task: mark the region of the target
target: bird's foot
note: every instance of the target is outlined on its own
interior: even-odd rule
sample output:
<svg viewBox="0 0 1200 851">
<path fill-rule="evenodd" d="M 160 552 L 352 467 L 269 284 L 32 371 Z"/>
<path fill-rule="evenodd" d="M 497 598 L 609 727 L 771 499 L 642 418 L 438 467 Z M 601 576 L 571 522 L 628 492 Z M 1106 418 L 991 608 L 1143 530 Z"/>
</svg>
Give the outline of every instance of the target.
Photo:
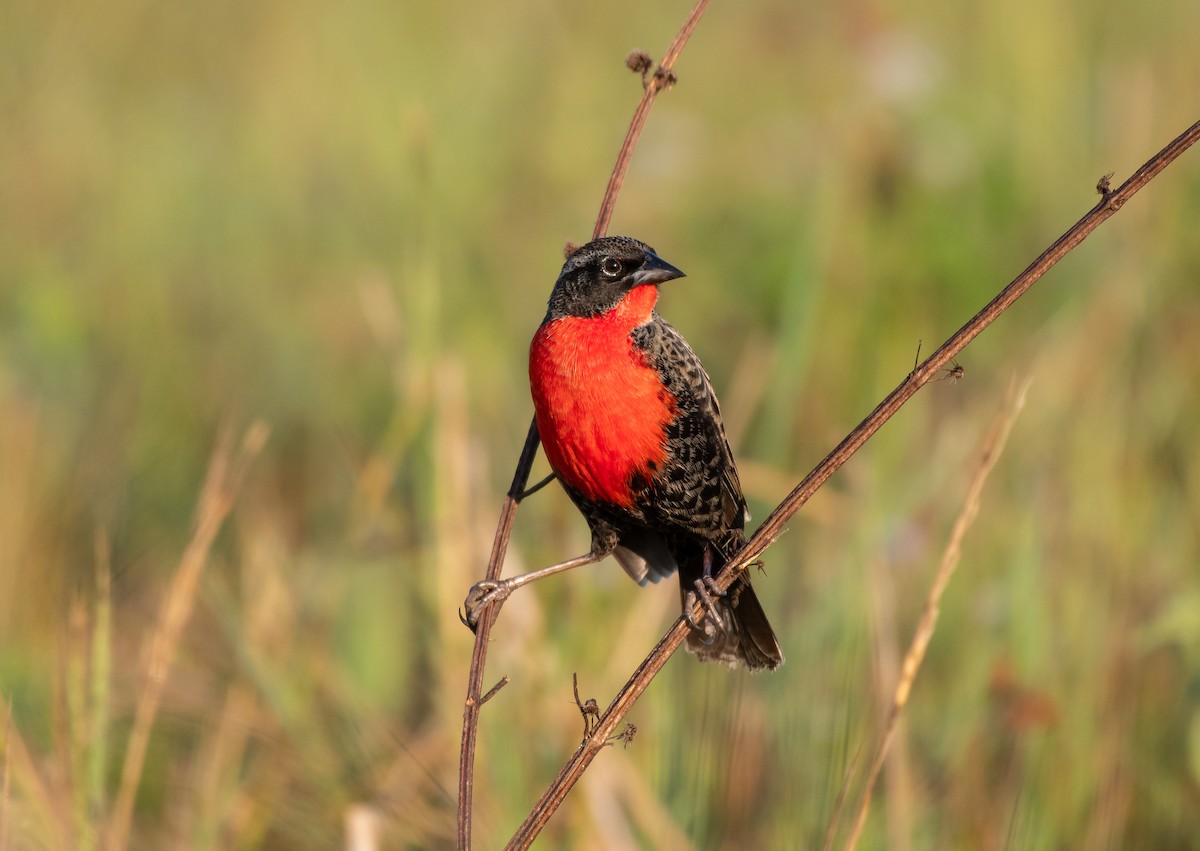
<svg viewBox="0 0 1200 851">
<path fill-rule="evenodd" d="M 483 608 L 490 603 L 500 604 L 510 596 L 516 586 L 505 580 L 488 580 L 484 579 L 471 587 L 465 599 L 463 608 L 459 614 L 461 621 L 474 632 L 477 628 Z"/>
<path fill-rule="evenodd" d="M 706 645 L 710 645 L 715 640 L 718 630 L 725 631 L 725 625 L 718 611 L 716 599 L 725 596 L 725 592 L 718 588 L 714 579 L 708 574 L 694 581 L 694 591 L 689 591 L 685 596 L 683 608 L 685 620 L 691 628 L 702 636 L 701 640 Z M 698 620 L 691 614 L 698 603 L 704 609 L 704 615 Z"/>
</svg>

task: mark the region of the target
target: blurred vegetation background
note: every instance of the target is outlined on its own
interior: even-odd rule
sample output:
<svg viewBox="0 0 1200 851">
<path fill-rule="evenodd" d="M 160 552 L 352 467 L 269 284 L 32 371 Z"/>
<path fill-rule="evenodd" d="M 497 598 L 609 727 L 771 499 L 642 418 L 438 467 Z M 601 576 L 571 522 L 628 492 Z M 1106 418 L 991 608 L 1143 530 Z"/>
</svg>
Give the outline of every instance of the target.
<svg viewBox="0 0 1200 851">
<path fill-rule="evenodd" d="M 524 359 L 567 240 L 585 241 L 640 88 L 621 62 L 634 47 L 661 55 L 690 3 L 149 3 L 4 0 L 0 59 L 0 694 L 5 706 L 0 848 L 100 847 L 112 814 L 154 627 L 190 536 L 206 468 L 222 424 L 239 434 L 259 418 L 272 429 L 208 558 L 152 730 L 133 815 L 131 848 L 328 848 L 365 822 L 395 849 L 452 845 L 456 764 L 470 638 L 455 611 L 484 567 L 498 511 L 531 415 Z M 845 773 L 865 766 L 895 674 L 990 423 L 1012 381 L 1033 378 L 1026 408 L 985 491 L 860 848 L 1200 848 L 1200 153 L 1191 151 L 1134 200 L 963 354 L 964 380 L 930 385 L 798 516 L 755 582 L 789 658 L 779 673 L 753 677 L 675 656 L 632 714 L 637 740 L 600 757 L 541 842 L 571 848 L 802 848 L 821 844 Z M 927 354 L 1093 204 L 1102 173 L 1118 182 L 1198 117 L 1200 3 L 1078 0 L 807 4 L 715 2 L 677 66 L 681 84 L 657 101 L 610 231 L 640 236 L 689 275 L 664 289 L 659 309 L 701 353 L 721 395 L 753 511 L 758 519 L 909 371 L 920 340 Z M 479 848 L 499 847 L 580 739 L 570 673 L 603 705 L 679 610 L 674 587 L 639 589 L 609 563 L 517 593 L 502 610 L 487 679 L 513 678 L 482 716 L 475 831 Z M 556 487 L 522 506 L 506 571 L 514 573 L 584 551 L 587 527 Z"/>
</svg>

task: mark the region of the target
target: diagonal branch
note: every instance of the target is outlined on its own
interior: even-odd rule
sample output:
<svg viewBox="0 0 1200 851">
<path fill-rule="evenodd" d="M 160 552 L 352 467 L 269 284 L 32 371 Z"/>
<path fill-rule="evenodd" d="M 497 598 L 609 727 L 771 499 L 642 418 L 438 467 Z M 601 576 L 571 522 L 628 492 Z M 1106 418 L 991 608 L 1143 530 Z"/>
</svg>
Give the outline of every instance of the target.
<svg viewBox="0 0 1200 851">
<path fill-rule="evenodd" d="M 781 536 L 787 523 L 807 501 L 870 437 L 964 348 L 1061 259 L 1125 204 L 1130 198 L 1200 138 L 1200 121 L 1196 122 L 1140 168 L 1116 190 L 1107 191 L 1106 180 L 1098 186 L 1103 196 L 1100 202 L 1044 252 L 926 360 L 909 374 L 849 435 L 814 468 L 778 506 L 716 578 L 717 588 L 728 589 L 739 572 L 755 561 Z M 509 848 L 527 848 L 613 733 L 626 713 L 690 631 L 682 615 L 661 639 L 609 705 L 591 733 L 564 766 L 512 839 Z M 696 619 L 704 614 L 698 605 L 691 614 Z"/>
<path fill-rule="evenodd" d="M 481 693 L 490 633 L 499 605 L 491 602 L 479 614 L 465 704 L 459 769 L 458 846 L 461 851 L 471 847 L 474 764 L 479 713 L 483 702 Z M 633 152 L 658 93 L 675 82 L 673 67 L 708 5 L 710 0 L 698 0 L 675 37 L 654 74 L 649 78 L 619 153 L 603 199 L 593 235 L 596 239 L 605 234 Z M 487 580 L 499 579 L 518 503 L 525 494 L 525 488 L 539 442 L 535 420 L 531 423 L 512 483 L 503 505 L 486 574 Z"/>
</svg>

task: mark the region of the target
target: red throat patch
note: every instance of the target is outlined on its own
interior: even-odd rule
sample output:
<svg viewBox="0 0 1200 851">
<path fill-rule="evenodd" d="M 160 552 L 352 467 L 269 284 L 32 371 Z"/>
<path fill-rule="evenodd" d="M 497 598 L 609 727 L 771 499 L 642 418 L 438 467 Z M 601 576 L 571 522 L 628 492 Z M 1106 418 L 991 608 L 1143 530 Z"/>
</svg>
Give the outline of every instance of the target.
<svg viewBox="0 0 1200 851">
<path fill-rule="evenodd" d="M 634 344 L 629 332 L 650 319 L 657 297 L 656 285 L 636 286 L 613 310 L 594 318 L 564 317 L 542 324 L 531 343 L 529 370 L 539 435 L 550 463 L 562 480 L 591 500 L 633 509 L 639 492 L 656 476 L 666 456 L 666 428 L 676 414 L 676 399 L 664 387 L 658 372 Z"/>
</svg>

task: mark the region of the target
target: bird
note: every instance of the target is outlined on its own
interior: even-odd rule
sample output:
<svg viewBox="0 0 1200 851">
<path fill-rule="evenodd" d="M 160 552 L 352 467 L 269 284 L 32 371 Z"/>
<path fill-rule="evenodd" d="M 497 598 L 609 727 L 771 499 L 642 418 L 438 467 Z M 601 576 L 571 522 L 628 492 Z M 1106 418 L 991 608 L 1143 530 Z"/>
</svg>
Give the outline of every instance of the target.
<svg viewBox="0 0 1200 851">
<path fill-rule="evenodd" d="M 554 475 L 590 526 L 591 552 L 526 576 L 539 576 L 613 556 L 630 577 L 643 586 L 677 573 L 685 615 L 691 627 L 687 647 L 701 659 L 759 670 L 777 668 L 783 661 L 782 650 L 744 569 L 726 593 L 718 592 L 711 579 L 743 544 L 749 514 L 711 380 L 689 343 L 656 311 L 660 285 L 685 276 L 644 242 L 625 236 L 606 236 L 579 247 L 567 257 L 530 346 L 529 375 L 539 437 Z M 506 597 L 519 578 L 475 587 L 475 601 Z M 690 617 L 697 601 L 703 605 L 704 616 L 698 622 Z"/>
</svg>

